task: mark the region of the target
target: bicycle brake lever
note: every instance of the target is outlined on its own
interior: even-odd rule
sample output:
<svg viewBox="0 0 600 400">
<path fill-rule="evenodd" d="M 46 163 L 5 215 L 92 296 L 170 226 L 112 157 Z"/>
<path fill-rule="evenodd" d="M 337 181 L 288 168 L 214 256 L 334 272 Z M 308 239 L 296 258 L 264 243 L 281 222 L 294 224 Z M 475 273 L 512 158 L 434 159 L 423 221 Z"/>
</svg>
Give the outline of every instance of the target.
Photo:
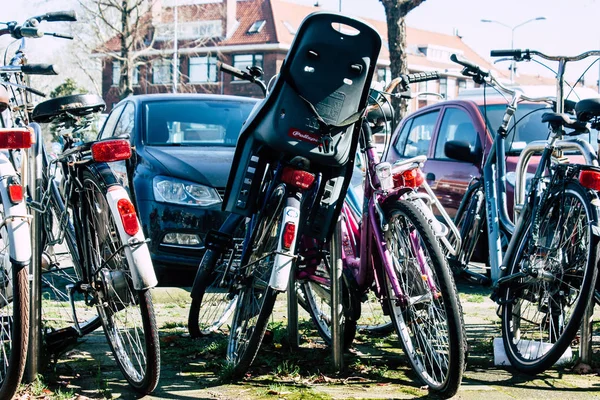
<svg viewBox="0 0 600 400">
<path fill-rule="evenodd" d="M 44 32 L 44 35 L 47 36 L 52 36 L 54 37 L 66 39 L 73 40 L 73 36 L 67 35 L 62 34 L 58 33 Z"/>
</svg>

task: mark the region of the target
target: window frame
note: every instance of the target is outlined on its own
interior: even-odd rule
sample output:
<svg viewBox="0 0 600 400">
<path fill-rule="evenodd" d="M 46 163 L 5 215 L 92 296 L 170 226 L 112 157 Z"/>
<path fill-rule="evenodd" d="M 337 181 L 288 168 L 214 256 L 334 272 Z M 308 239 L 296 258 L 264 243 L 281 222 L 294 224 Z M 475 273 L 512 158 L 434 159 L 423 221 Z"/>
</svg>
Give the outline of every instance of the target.
<svg viewBox="0 0 600 400">
<path fill-rule="evenodd" d="M 215 83 L 219 82 L 219 76 L 218 72 L 217 67 L 218 58 L 215 56 L 205 55 L 203 56 L 192 56 L 188 58 L 188 77 L 189 83 L 194 84 Z M 206 68 L 206 76 L 204 76 L 205 80 L 192 80 L 192 66 L 196 66 L 200 68 L 204 65 Z M 194 63 L 191 61 L 195 59 L 204 59 L 207 61 L 204 63 Z M 214 69 L 214 80 L 210 80 L 210 73 L 211 65 Z M 211 60 L 215 60 L 213 64 L 211 64 Z"/>
<path fill-rule="evenodd" d="M 264 53 L 246 53 L 244 54 L 236 54 L 232 56 L 232 65 L 236 68 L 242 71 L 247 71 L 246 68 L 247 66 L 257 66 L 264 70 Z M 239 63 L 236 64 L 236 57 L 247 57 L 249 56 L 251 57 L 251 63 L 248 65 L 246 61 L 241 67 Z M 247 81 L 233 76 L 232 81 L 250 83 Z M 256 61 L 257 57 L 260 57 L 260 64 L 257 64 Z"/>
</svg>

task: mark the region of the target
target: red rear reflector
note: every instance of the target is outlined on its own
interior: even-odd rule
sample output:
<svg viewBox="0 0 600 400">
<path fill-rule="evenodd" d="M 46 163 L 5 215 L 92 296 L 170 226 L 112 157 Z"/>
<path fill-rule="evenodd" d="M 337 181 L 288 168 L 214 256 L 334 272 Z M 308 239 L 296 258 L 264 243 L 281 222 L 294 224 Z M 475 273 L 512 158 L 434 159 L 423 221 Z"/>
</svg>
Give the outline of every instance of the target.
<svg viewBox="0 0 600 400">
<path fill-rule="evenodd" d="M 27 128 L 0 128 L 0 149 L 11 149 L 30 148 L 32 141 L 32 135 L 31 131 Z"/>
<path fill-rule="evenodd" d="M 425 179 L 423 174 L 419 167 L 399 173 L 393 173 L 394 187 L 410 187 L 415 188 L 419 187 L 423 184 Z"/>
<path fill-rule="evenodd" d="M 295 239 L 296 227 L 296 225 L 292 222 L 287 222 L 285 225 L 283 235 L 283 240 L 282 247 L 288 251 L 291 247 Z"/>
<path fill-rule="evenodd" d="M 590 170 L 584 170 L 580 172 L 579 179 L 580 183 L 585 187 L 591 189 L 600 191 L 600 171 Z"/>
<path fill-rule="evenodd" d="M 129 159 L 131 156 L 131 146 L 127 140 L 120 139 L 116 140 L 110 140 L 93 143 L 91 149 L 93 159 L 97 162 L 109 162 Z"/>
<path fill-rule="evenodd" d="M 117 206 L 125 231 L 128 235 L 133 236 L 139 231 L 139 226 L 135 209 L 132 203 L 128 199 L 122 198 L 117 202 Z"/>
<path fill-rule="evenodd" d="M 312 186 L 315 180 L 315 175 L 309 172 L 301 170 L 297 170 L 290 167 L 286 167 L 283 171 L 282 178 L 283 182 L 291 185 L 303 190 L 308 189 Z"/>
<path fill-rule="evenodd" d="M 8 195 L 11 202 L 16 204 L 22 202 L 24 197 L 23 192 L 24 194 L 23 188 L 24 187 L 19 184 L 15 183 L 16 184 L 9 184 L 7 187 L 8 191 Z"/>
</svg>

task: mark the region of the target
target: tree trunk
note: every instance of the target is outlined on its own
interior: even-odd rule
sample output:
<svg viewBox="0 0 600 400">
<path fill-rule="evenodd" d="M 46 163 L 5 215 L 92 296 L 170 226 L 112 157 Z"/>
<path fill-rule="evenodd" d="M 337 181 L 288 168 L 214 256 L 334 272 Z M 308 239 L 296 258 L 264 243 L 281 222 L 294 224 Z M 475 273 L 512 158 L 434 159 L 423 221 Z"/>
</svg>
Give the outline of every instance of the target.
<svg viewBox="0 0 600 400">
<path fill-rule="evenodd" d="M 406 25 L 404 17 L 413 9 L 426 0 L 381 0 L 385 10 L 388 34 L 388 42 L 390 57 L 390 67 L 392 78 L 408 73 L 408 67 L 406 49 Z M 395 110 L 396 122 L 400 121 L 406 113 L 408 105 L 406 100 L 393 99 L 393 105 Z"/>
<path fill-rule="evenodd" d="M 120 34 L 120 68 L 119 91 L 120 100 L 121 99 L 125 98 L 133 93 L 131 59 L 130 49 L 128 45 L 128 41 L 131 35 L 130 29 L 130 15 L 131 11 L 128 7 L 128 0 L 122 0 L 121 26 L 122 30 Z"/>
</svg>

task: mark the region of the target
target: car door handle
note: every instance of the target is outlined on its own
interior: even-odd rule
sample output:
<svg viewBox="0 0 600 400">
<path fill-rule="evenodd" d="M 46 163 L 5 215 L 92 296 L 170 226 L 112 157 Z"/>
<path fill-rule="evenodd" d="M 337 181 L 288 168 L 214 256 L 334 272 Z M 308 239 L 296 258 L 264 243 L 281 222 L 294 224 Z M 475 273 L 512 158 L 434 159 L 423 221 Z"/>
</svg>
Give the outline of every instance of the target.
<svg viewBox="0 0 600 400">
<path fill-rule="evenodd" d="M 426 174 L 426 180 L 431 181 L 435 181 L 435 174 L 434 174 L 430 172 Z"/>
</svg>

